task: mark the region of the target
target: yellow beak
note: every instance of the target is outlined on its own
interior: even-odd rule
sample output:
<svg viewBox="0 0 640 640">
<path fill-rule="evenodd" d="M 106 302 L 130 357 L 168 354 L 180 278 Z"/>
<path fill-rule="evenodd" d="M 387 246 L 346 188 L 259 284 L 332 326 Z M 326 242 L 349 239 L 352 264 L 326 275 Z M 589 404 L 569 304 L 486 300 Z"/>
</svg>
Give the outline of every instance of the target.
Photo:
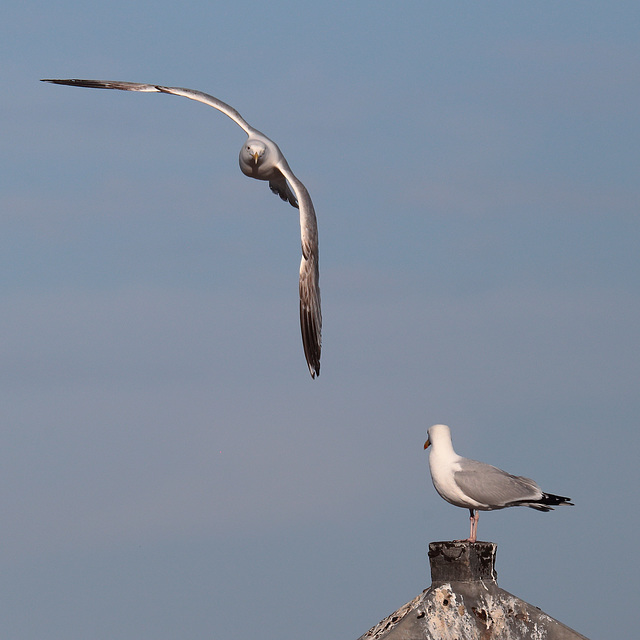
<svg viewBox="0 0 640 640">
<path fill-rule="evenodd" d="M 259 157 L 259 153 L 257 152 L 256 151 L 253 155 L 255 165 L 256 164 L 257 164 Z"/>
<path fill-rule="evenodd" d="M 429 447 L 431 443 L 430 442 L 428 438 L 424 444 L 424 448 L 425 450 Z"/>
</svg>

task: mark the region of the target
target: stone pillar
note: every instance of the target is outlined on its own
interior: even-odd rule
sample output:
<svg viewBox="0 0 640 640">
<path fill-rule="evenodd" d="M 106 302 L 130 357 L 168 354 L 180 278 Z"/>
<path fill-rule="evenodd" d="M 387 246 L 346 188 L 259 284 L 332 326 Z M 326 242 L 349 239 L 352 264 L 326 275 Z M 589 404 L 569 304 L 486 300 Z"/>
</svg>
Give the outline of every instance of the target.
<svg viewBox="0 0 640 640">
<path fill-rule="evenodd" d="M 432 587 L 447 582 L 458 582 L 489 581 L 496 582 L 497 576 L 495 569 L 495 561 L 497 545 L 491 542 L 477 542 L 473 543 L 463 542 L 444 541 L 430 543 L 428 555 L 430 560 Z"/>
</svg>

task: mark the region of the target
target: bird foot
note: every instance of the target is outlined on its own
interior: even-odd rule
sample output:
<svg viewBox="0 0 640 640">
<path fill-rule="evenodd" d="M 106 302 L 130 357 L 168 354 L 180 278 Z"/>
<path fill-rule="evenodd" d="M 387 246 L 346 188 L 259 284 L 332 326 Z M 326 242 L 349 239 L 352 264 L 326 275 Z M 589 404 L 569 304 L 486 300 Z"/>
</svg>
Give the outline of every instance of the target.
<svg viewBox="0 0 640 640">
<path fill-rule="evenodd" d="M 467 538 L 467 539 L 452 540 L 454 541 L 452 542 L 459 543 L 475 543 L 476 541 L 476 539 Z"/>
</svg>

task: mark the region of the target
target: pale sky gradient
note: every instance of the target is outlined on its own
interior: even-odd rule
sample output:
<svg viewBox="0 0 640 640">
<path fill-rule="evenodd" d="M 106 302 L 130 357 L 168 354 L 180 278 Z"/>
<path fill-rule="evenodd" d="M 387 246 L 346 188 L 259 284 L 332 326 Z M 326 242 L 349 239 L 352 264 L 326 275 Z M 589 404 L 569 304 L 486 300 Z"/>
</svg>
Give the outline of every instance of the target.
<svg viewBox="0 0 640 640">
<path fill-rule="evenodd" d="M 478 539 L 498 542 L 498 584 L 591 638 L 632 638 L 637 631 L 640 372 L 639 216 L 640 8 L 635 2 L 274 3 L 7 1 L 0 11 L 0 121 L 0 242 L 2 445 L 0 449 L 0 634 L 4 640 L 113 640 L 355 638 L 429 585 L 427 544 L 468 535 L 467 513 L 442 501 L 431 485 L 423 443 L 428 425 L 449 423 L 457 452 L 535 478 L 546 491 L 571 496 L 577 506 L 545 514 L 522 508 L 480 515 Z M 298 213 L 239 171 L 237 155 L 245 134 L 222 113 L 183 98 L 52 86 L 39 78 L 111 79 L 190 87 L 214 94 L 277 142 L 311 194 L 318 215 L 324 332 L 321 376 L 312 382 L 305 364 L 298 326 Z"/>
</svg>

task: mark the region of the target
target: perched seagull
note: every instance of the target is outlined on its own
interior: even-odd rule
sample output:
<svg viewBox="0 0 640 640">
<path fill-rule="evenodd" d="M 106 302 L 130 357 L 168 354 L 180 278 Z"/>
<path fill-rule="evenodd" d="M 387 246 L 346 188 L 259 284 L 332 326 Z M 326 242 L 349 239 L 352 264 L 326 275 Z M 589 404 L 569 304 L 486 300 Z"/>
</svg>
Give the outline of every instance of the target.
<svg viewBox="0 0 640 640">
<path fill-rule="evenodd" d="M 567 497 L 544 493 L 535 481 L 528 478 L 512 475 L 496 467 L 457 455 L 453 449 L 449 427 L 438 423 L 427 430 L 427 440 L 424 445 L 425 450 L 432 445 L 429 457 L 429 465 L 433 483 L 436 490 L 443 499 L 456 506 L 469 509 L 471 526 L 468 542 L 476 542 L 478 515 L 479 510 L 485 511 L 496 510 L 514 506 L 526 506 L 546 512 L 559 505 L 573 505 Z"/>
<path fill-rule="evenodd" d="M 43 79 L 44 82 L 74 86 L 144 92 L 155 92 L 182 96 L 211 106 L 228 116 L 245 131 L 248 137 L 240 150 L 239 161 L 241 171 L 246 175 L 256 179 L 268 181 L 270 190 L 299 210 L 300 218 L 302 253 L 299 282 L 300 320 L 304 352 L 311 376 L 315 378 L 320 373 L 321 339 L 321 306 L 319 285 L 318 242 L 317 222 L 314 208 L 307 189 L 291 170 L 284 156 L 275 142 L 248 124 L 234 108 L 212 96 L 202 92 L 184 88 L 126 82 L 71 79 Z"/>
</svg>

